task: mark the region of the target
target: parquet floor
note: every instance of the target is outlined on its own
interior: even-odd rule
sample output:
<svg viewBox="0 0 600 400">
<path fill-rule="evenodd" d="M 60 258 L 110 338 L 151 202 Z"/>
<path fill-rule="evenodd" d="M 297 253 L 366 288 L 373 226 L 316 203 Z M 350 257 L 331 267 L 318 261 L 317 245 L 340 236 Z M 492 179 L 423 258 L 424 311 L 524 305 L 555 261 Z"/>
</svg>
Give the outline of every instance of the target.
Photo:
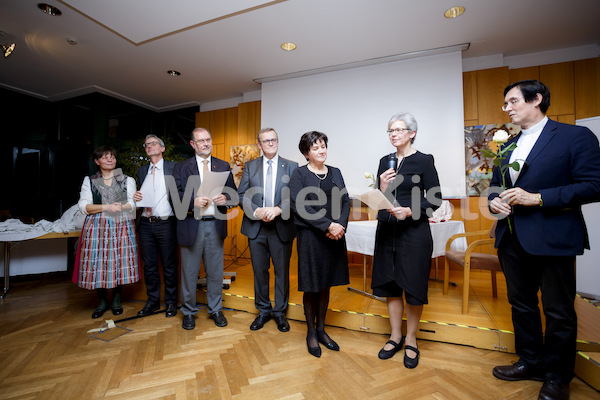
<svg viewBox="0 0 600 400">
<path fill-rule="evenodd" d="M 124 334 L 109 341 L 102 341 L 90 336 L 87 331 L 101 326 L 103 322 L 89 318 L 95 303 L 95 294 L 78 288 L 64 275 L 53 275 L 31 280 L 17 279 L 7 297 L 0 305 L 0 399 L 371 399 L 535 399 L 541 386 L 539 382 L 506 382 L 495 379 L 490 372 L 493 366 L 516 360 L 513 354 L 423 340 L 418 343 L 422 354 L 419 366 L 413 370 L 404 369 L 401 352 L 389 360 L 378 360 L 377 353 L 387 338 L 383 335 L 330 327 L 327 332 L 340 344 L 341 352 L 324 351 L 320 359 L 310 356 L 306 349 L 304 323 L 291 320 L 291 332 L 281 333 L 271 321 L 260 331 L 250 331 L 249 326 L 256 315 L 247 312 L 225 310 L 230 325 L 219 329 L 206 317 L 205 308 L 198 314 L 196 330 L 186 331 L 181 328 L 181 314 L 174 318 L 165 318 L 163 314 L 118 322 L 114 332 Z M 600 394 L 576 378 L 571 385 L 571 399 L 600 399 Z M 105 318 L 121 319 L 134 316 L 144 303 L 124 302 L 124 315 L 113 317 L 109 310 Z"/>
</svg>

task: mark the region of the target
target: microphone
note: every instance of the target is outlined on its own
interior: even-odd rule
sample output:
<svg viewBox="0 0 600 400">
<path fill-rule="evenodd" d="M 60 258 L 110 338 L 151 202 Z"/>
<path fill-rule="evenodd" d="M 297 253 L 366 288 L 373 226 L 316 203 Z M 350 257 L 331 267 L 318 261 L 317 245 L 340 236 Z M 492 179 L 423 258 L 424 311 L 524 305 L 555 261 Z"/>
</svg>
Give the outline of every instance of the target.
<svg viewBox="0 0 600 400">
<path fill-rule="evenodd" d="M 397 164 L 398 160 L 395 154 L 396 153 L 393 153 L 389 155 L 388 160 L 388 168 L 390 168 L 394 170 L 395 171 L 397 167 Z"/>
</svg>

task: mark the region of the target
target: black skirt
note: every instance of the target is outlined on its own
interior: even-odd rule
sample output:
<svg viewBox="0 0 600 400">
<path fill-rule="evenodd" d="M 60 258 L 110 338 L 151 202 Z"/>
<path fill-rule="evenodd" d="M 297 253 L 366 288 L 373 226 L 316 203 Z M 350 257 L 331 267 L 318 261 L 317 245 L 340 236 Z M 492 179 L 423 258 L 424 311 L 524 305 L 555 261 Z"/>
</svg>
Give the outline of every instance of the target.
<svg viewBox="0 0 600 400">
<path fill-rule="evenodd" d="M 318 292 L 334 286 L 349 284 L 349 277 L 346 244 L 344 236 L 339 240 L 333 240 L 326 237 L 324 232 L 309 228 L 298 226 L 297 231 L 298 269 L 298 290 L 304 292 Z"/>
<path fill-rule="evenodd" d="M 406 292 L 420 300 L 423 304 L 427 304 L 428 281 L 431 265 L 431 257 L 433 249 L 433 243 L 428 220 L 415 221 L 411 219 L 401 221 L 394 221 L 388 222 L 378 221 L 373 264 L 372 287 L 374 294 L 380 296 L 386 294 L 382 293 L 378 294 L 378 287 L 382 287 L 391 282 L 395 283 Z"/>
</svg>

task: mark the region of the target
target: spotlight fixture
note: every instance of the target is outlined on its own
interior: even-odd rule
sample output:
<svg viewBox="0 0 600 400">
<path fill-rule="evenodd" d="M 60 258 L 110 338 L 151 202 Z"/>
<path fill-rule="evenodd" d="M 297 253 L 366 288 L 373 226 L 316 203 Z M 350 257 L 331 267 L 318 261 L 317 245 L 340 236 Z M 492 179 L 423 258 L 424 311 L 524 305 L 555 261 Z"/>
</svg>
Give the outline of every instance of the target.
<svg viewBox="0 0 600 400">
<path fill-rule="evenodd" d="M 37 5 L 39 9 L 43 11 L 45 13 L 54 16 L 60 16 L 62 13 L 59 9 L 55 7 L 45 3 L 38 3 Z"/>
<path fill-rule="evenodd" d="M 175 76 L 173 77 L 179 76 L 182 74 L 178 71 L 174 70 L 168 70 L 167 73 L 171 76 Z"/>
<path fill-rule="evenodd" d="M 15 43 L 10 43 L 12 44 L 2 45 L 2 52 L 5 58 L 9 57 L 11 55 L 15 48 Z"/>
<path fill-rule="evenodd" d="M 76 39 L 70 37 L 69 36 L 66 40 L 68 44 L 72 45 L 73 46 L 77 45 L 78 43 Z"/>
<path fill-rule="evenodd" d="M 286 51 L 293 51 L 297 47 L 294 43 L 290 42 L 286 42 L 282 44 L 281 43 L 281 48 Z"/>
<path fill-rule="evenodd" d="M 444 16 L 447 18 L 455 18 L 463 14 L 465 10 L 465 8 L 461 6 L 455 6 L 445 11 Z"/>
</svg>

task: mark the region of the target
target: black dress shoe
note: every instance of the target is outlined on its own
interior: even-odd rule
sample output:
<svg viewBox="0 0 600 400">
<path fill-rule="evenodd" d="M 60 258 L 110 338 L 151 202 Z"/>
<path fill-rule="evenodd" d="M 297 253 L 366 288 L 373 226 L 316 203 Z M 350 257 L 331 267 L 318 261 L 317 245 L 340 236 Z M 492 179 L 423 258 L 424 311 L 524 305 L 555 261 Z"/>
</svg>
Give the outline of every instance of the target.
<svg viewBox="0 0 600 400">
<path fill-rule="evenodd" d="M 155 311 L 159 310 L 160 306 L 159 304 L 150 302 L 147 302 L 144 306 L 137 314 L 137 316 L 141 317 L 153 314 Z"/>
<path fill-rule="evenodd" d="M 255 319 L 252 324 L 251 323 L 250 329 L 255 331 L 261 329 L 264 325 L 267 322 L 271 319 L 271 315 L 261 315 L 259 314 Z"/>
<path fill-rule="evenodd" d="M 166 310 L 166 314 L 165 312 L 166 317 L 172 317 L 176 316 L 177 312 L 177 308 L 176 304 L 168 304 Z"/>
<path fill-rule="evenodd" d="M 388 359 L 394 356 L 396 352 L 398 352 L 402 347 L 404 343 L 405 339 L 404 335 L 401 339 L 400 343 L 397 343 L 391 340 L 387 340 L 386 345 L 390 344 L 394 347 L 390 350 L 385 350 L 385 345 L 384 346 L 380 351 L 378 355 L 379 358 L 383 360 L 384 359 Z"/>
<path fill-rule="evenodd" d="M 339 351 L 340 349 L 337 343 L 327 336 L 324 331 L 317 331 L 317 338 L 320 343 L 324 345 L 327 349 L 335 351 Z"/>
<path fill-rule="evenodd" d="M 183 329 L 189 330 L 193 330 L 195 327 L 195 317 L 192 315 L 184 315 L 182 325 Z"/>
<path fill-rule="evenodd" d="M 544 381 L 546 379 L 540 375 L 535 373 L 532 369 L 527 367 L 519 361 L 509 366 L 497 366 L 493 368 L 493 374 L 496 378 L 509 381 L 530 380 L 540 381 Z"/>
<path fill-rule="evenodd" d="M 311 347 L 309 343 L 309 337 L 307 337 L 307 344 L 308 352 L 313 356 L 319 358 L 321 355 L 321 349 L 319 345 L 318 346 L 318 343 L 316 347 Z"/>
<path fill-rule="evenodd" d="M 419 361 L 420 353 L 418 349 L 414 347 L 409 345 L 405 345 L 405 349 L 404 364 L 406 368 L 412 369 L 416 367 L 417 367 Z M 411 350 L 417 354 L 414 358 L 409 358 L 406 354 L 406 350 Z"/>
<path fill-rule="evenodd" d="M 562 385 L 558 382 L 551 379 L 544 383 L 539 393 L 538 400 L 569 400 L 569 385 Z"/>
<path fill-rule="evenodd" d="M 109 308 L 98 307 L 100 308 L 95 309 L 93 313 L 92 314 L 92 318 L 95 319 L 102 317 L 104 314 L 108 309 Z"/>
<path fill-rule="evenodd" d="M 123 312 L 123 308 L 121 307 L 114 307 L 112 308 L 111 308 L 113 315 L 121 315 Z"/>
<path fill-rule="evenodd" d="M 274 318 L 278 328 L 281 332 L 287 332 L 290 330 L 290 326 L 288 322 L 286 317 L 283 315 L 275 315 Z"/>
<path fill-rule="evenodd" d="M 209 317 L 213 319 L 216 326 L 219 327 L 223 327 L 227 325 L 228 323 L 222 311 L 219 311 L 215 313 L 210 315 L 211 316 Z"/>
</svg>

